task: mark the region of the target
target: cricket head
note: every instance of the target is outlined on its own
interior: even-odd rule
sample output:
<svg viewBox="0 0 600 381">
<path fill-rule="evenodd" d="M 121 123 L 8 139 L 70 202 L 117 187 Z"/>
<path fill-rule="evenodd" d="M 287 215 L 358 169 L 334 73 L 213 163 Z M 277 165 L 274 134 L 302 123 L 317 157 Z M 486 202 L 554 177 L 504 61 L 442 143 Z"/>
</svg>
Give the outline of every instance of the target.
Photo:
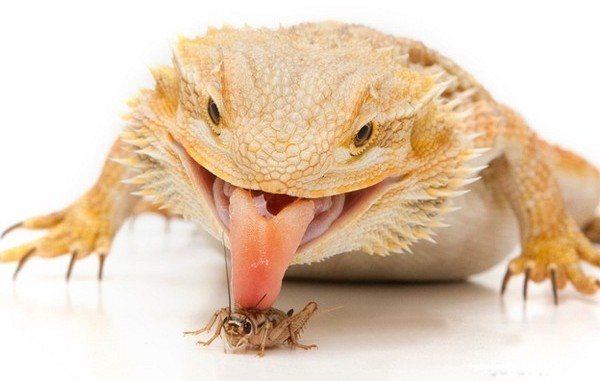
<svg viewBox="0 0 600 381">
<path fill-rule="evenodd" d="M 288 265 L 309 263 L 354 250 L 383 255 L 404 250 L 417 239 L 428 238 L 446 207 L 446 201 L 470 174 L 463 168 L 470 155 L 455 126 L 463 121 L 446 106 L 443 94 L 449 85 L 436 67 L 424 67 L 412 62 L 406 51 L 391 42 L 379 47 L 348 26 L 332 24 L 322 28 L 256 29 L 216 29 L 197 39 L 181 39 L 174 50 L 174 68 L 155 69 L 156 90 L 144 92 L 135 105 L 124 139 L 137 147 L 135 162 L 142 172 L 132 181 L 142 186 L 141 193 L 199 223 L 216 238 L 224 235 L 232 254 L 234 300 L 242 307 L 254 307 L 264 294 L 268 295 L 259 308 L 268 308 L 276 301 Z"/>
<path fill-rule="evenodd" d="M 228 345 L 232 348 L 243 350 L 250 344 L 250 339 L 255 333 L 255 323 L 247 315 L 240 313 L 233 313 L 226 318 L 223 325 L 223 334 Z"/>
</svg>

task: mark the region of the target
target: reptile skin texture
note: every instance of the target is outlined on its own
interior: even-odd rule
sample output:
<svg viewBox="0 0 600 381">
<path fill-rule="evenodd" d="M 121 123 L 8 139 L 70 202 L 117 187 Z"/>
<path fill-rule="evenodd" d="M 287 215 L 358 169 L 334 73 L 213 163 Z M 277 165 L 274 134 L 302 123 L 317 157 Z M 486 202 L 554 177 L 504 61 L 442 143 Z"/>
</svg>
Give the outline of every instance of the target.
<svg viewBox="0 0 600 381">
<path fill-rule="evenodd" d="M 212 187 L 215 182 L 254 195 L 304 200 L 329 202 L 344 194 L 344 206 L 336 220 L 315 238 L 295 246 L 287 276 L 317 279 L 375 280 L 435 280 L 464 278 L 497 264 L 519 247 L 521 252 L 510 262 L 502 289 L 514 275 L 524 274 L 526 295 L 528 281 L 541 282 L 549 279 L 555 293 L 571 283 L 580 293 L 593 294 L 600 288 L 598 281 L 582 272 L 582 261 L 600 267 L 600 254 L 592 242 L 600 240 L 600 223 L 596 213 L 600 197 L 600 175 L 596 167 L 576 155 L 543 141 L 515 111 L 499 103 L 472 77 L 447 58 L 416 41 L 387 35 L 366 27 L 329 22 L 299 25 L 276 30 L 245 28 L 210 29 L 203 37 L 180 39 L 174 48 L 172 65 L 154 68 L 155 88 L 143 89 L 131 100 L 121 136 L 115 142 L 96 185 L 63 210 L 24 221 L 14 227 L 49 230 L 44 237 L 0 253 L 1 262 L 19 261 L 19 270 L 28 258 L 72 255 L 72 263 L 91 254 L 109 255 L 113 237 L 127 218 L 144 211 L 191 220 L 230 248 L 232 244 L 227 222 L 220 218 Z M 357 139 L 363 125 L 370 128 L 367 139 Z"/>
</svg>

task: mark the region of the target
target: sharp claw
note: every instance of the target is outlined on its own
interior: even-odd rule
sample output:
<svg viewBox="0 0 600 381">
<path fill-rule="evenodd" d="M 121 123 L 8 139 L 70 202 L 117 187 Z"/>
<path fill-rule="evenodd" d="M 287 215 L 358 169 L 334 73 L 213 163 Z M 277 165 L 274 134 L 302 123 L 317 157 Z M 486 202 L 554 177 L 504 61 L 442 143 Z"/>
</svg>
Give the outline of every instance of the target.
<svg viewBox="0 0 600 381">
<path fill-rule="evenodd" d="M 555 306 L 559 304 L 558 297 L 557 284 L 557 280 L 556 269 L 551 267 L 550 272 L 550 276 L 553 294 L 554 302 Z"/>
<path fill-rule="evenodd" d="M 73 251 L 75 252 L 72 252 L 70 261 L 68 267 L 66 275 L 66 281 L 69 282 L 72 272 L 73 268 L 77 258 L 77 251 Z"/>
<path fill-rule="evenodd" d="M 20 259 L 14 273 L 13 274 L 13 282 L 17 277 L 19 273 L 25 264 L 31 256 L 36 250 L 36 248 L 32 248 Z"/>
<path fill-rule="evenodd" d="M 504 295 L 507 288 L 507 286 L 513 274 L 509 267 L 506 272 L 503 279 L 501 287 L 501 295 Z"/>
<path fill-rule="evenodd" d="M 23 226 L 23 222 L 19 222 L 9 227 L 0 234 L 0 239 L 2 239 L 11 232 Z"/>
<path fill-rule="evenodd" d="M 98 277 L 98 281 L 102 281 L 103 277 L 104 263 L 105 263 L 106 255 L 104 254 L 99 254 L 99 262 Z"/>
<path fill-rule="evenodd" d="M 528 286 L 530 278 L 531 269 L 529 268 L 527 268 L 525 272 L 524 282 L 523 291 L 523 297 L 525 301 L 527 300 L 528 292 Z"/>
</svg>

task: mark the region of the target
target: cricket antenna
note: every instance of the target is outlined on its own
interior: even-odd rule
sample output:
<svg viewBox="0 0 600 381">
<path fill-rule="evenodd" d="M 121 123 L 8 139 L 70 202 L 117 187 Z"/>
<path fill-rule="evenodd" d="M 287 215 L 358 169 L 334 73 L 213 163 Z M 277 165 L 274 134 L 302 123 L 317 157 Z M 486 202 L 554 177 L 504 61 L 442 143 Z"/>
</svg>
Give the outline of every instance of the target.
<svg viewBox="0 0 600 381">
<path fill-rule="evenodd" d="M 266 298 L 267 294 L 264 294 L 262 298 L 257 302 L 253 309 L 257 309 L 261 302 Z"/>
<path fill-rule="evenodd" d="M 225 268 L 226 277 L 228 294 L 228 302 L 230 315 L 232 312 L 231 291 L 231 286 L 229 272 L 229 267 L 227 259 L 227 249 L 225 245 L 225 237 L 223 233 L 222 237 L 223 253 L 224 254 Z"/>
</svg>

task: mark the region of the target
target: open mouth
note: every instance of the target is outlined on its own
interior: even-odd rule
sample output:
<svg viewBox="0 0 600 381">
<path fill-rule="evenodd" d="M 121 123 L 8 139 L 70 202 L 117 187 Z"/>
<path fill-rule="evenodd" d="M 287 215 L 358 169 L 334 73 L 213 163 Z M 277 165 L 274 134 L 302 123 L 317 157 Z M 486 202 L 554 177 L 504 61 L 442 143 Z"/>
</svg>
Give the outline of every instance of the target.
<svg viewBox="0 0 600 381">
<path fill-rule="evenodd" d="M 303 251 L 320 240 L 324 239 L 362 214 L 377 198 L 389 179 L 367 188 L 351 192 L 318 198 L 304 198 L 249 189 L 238 187 L 216 176 L 197 162 L 180 143 L 174 142 L 174 146 L 197 192 L 207 201 L 228 235 L 231 247 L 232 263 L 232 285 L 234 298 L 237 305 L 246 308 L 268 308 L 274 303 L 279 293 L 285 272 L 297 253 Z"/>
<path fill-rule="evenodd" d="M 313 199 L 302 199 L 284 194 L 276 194 L 253 190 L 249 191 L 235 186 L 219 178 L 215 178 L 212 188 L 213 198 L 218 215 L 221 221 L 230 232 L 232 227 L 231 214 L 232 210 L 238 210 L 246 207 L 253 208 L 255 213 L 259 213 L 257 217 L 270 220 L 276 217 L 285 209 L 289 214 L 290 210 L 297 218 L 310 220 L 304 229 L 302 229 L 304 224 L 292 224 L 292 226 L 284 226 L 280 228 L 287 229 L 290 234 L 292 229 L 299 229 L 303 230 L 299 246 L 311 241 L 323 234 L 342 213 L 345 202 L 345 194 L 336 195 Z M 313 204 L 311 209 L 301 206 L 303 200 L 307 200 Z M 301 212 L 307 212 L 308 216 Z"/>
</svg>

